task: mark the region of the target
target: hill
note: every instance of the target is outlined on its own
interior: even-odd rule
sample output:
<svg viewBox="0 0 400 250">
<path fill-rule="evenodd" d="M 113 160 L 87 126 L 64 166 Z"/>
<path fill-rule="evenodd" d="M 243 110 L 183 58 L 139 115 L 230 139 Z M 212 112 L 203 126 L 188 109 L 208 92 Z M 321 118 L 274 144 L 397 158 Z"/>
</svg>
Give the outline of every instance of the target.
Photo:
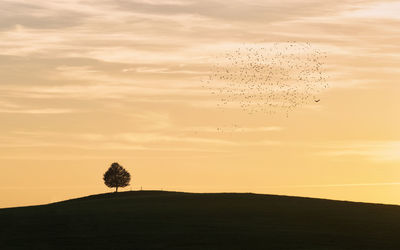
<svg viewBox="0 0 400 250">
<path fill-rule="evenodd" d="M 370 249 L 400 249 L 400 206 L 349 202 L 284 196 L 233 193 L 205 194 L 153 191 L 134 191 L 96 195 L 40 206 L 0 209 L 0 249 L 219 249 Z"/>
</svg>

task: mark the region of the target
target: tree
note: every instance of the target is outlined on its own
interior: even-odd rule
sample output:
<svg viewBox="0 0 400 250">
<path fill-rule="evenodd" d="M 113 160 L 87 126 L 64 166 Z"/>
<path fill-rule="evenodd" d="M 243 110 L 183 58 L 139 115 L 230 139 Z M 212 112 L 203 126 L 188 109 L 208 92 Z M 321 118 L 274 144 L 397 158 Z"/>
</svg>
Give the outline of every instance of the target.
<svg viewBox="0 0 400 250">
<path fill-rule="evenodd" d="M 129 172 L 122 167 L 122 166 L 115 162 L 111 164 L 110 168 L 105 172 L 103 178 L 105 185 L 111 188 L 116 188 L 116 192 L 118 192 L 118 187 L 124 187 L 128 186 L 131 178 Z"/>
</svg>

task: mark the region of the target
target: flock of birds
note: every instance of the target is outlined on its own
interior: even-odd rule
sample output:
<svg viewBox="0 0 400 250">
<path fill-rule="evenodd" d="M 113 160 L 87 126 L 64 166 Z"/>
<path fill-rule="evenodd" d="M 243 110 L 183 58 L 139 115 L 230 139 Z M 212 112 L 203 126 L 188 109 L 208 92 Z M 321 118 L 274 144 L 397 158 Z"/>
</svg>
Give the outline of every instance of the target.
<svg viewBox="0 0 400 250">
<path fill-rule="evenodd" d="M 283 112 L 287 115 L 296 108 L 309 103 L 321 101 L 316 96 L 324 89 L 328 87 L 327 81 L 327 77 L 323 70 L 323 59 L 326 58 L 326 54 L 315 48 L 310 43 L 288 42 L 283 43 L 275 43 L 268 47 L 257 45 L 246 45 L 224 53 L 215 58 L 216 62 L 213 66 L 210 75 L 203 82 L 203 87 L 209 90 L 214 95 L 218 97 L 218 102 L 217 106 L 221 108 L 238 107 L 243 111 L 249 114 L 259 113 L 272 114 Z"/>
</svg>

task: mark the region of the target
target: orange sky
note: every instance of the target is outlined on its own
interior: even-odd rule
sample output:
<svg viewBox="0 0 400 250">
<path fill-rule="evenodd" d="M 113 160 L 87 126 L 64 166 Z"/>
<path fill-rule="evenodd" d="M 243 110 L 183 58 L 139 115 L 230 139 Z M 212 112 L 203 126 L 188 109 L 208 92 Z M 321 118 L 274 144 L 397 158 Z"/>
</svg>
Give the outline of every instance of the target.
<svg viewBox="0 0 400 250">
<path fill-rule="evenodd" d="M 102 175 L 112 162 L 118 162 L 132 173 L 133 186 L 123 189 L 157 189 L 202 192 L 251 192 L 307 196 L 346 200 L 400 204 L 400 83 L 400 22 L 398 1 L 360 0 L 317 1 L 205 0 L 64 0 L 48 1 L 2 0 L 0 4 L 0 163 L 0 207 L 40 204 L 96 193 L 112 191 L 103 184 Z M 217 109 L 215 96 L 201 87 L 201 79 L 207 76 L 216 54 L 246 44 L 265 46 L 286 41 L 309 42 L 328 54 L 325 69 L 330 87 L 318 96 L 322 102 L 305 105 L 288 114 L 267 115 L 263 114 L 250 115 L 238 109 Z M 216 127 L 229 127 L 231 123 L 239 124 L 243 130 L 218 133 Z"/>
</svg>

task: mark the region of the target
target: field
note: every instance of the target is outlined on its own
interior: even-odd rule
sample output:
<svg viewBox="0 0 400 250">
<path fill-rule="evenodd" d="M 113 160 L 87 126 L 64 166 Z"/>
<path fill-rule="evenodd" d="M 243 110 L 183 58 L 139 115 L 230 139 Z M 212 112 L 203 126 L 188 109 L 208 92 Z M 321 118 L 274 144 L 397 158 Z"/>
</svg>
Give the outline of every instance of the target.
<svg viewBox="0 0 400 250">
<path fill-rule="evenodd" d="M 349 202 L 284 196 L 237 193 L 204 194 L 156 191 L 134 191 L 96 195 L 40 206 L 0 209 L 0 249 L 302 249 L 306 250 L 321 249 L 400 249 L 400 206 Z"/>
</svg>

